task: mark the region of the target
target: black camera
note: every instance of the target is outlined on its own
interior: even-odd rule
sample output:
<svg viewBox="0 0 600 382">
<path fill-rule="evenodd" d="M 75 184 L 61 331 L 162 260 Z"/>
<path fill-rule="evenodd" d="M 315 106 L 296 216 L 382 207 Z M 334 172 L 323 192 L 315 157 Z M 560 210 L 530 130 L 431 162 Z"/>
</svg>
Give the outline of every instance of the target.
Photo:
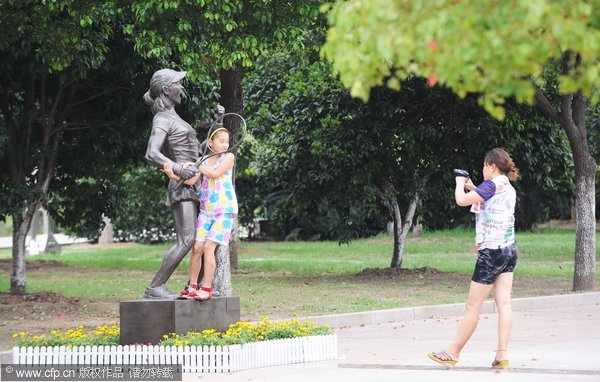
<svg viewBox="0 0 600 382">
<path fill-rule="evenodd" d="M 458 176 L 469 177 L 469 175 L 468 171 L 460 169 L 453 169 L 452 172 L 453 176 Z"/>
</svg>

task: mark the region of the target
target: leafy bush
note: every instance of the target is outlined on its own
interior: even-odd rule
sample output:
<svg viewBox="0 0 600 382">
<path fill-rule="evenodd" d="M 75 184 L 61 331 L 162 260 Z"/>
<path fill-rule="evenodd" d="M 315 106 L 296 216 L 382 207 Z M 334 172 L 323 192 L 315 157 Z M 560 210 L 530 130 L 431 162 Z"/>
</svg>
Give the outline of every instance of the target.
<svg viewBox="0 0 600 382">
<path fill-rule="evenodd" d="M 332 330 L 328 325 L 318 326 L 314 322 L 294 320 L 282 322 L 272 321 L 266 317 L 262 317 L 262 321 L 258 323 L 253 324 L 246 322 L 240 322 L 230 325 L 226 332 L 220 332 L 213 329 L 207 330 L 200 332 L 189 332 L 184 335 L 173 333 L 164 336 L 164 340 L 160 342 L 160 345 L 191 346 L 216 346 L 231 345 L 270 340 L 310 336 L 331 334 Z"/>
</svg>

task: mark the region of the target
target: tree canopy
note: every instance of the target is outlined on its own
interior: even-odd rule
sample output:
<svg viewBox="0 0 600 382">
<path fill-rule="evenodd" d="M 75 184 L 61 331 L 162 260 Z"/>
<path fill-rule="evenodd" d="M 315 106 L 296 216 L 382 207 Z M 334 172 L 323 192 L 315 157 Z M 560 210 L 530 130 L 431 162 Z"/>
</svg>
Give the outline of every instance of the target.
<svg viewBox="0 0 600 382">
<path fill-rule="evenodd" d="M 463 98 L 468 93 L 477 93 L 484 108 L 497 118 L 504 119 L 504 99 L 514 96 L 518 101 L 532 103 L 536 90 L 531 81 L 532 77 L 540 77 L 547 63 L 554 59 L 559 61 L 566 51 L 577 52 L 569 60 L 578 61 L 577 70 L 561 74 L 559 78 L 560 93 L 573 93 L 580 90 L 588 97 L 592 96 L 594 102 L 598 100 L 598 94 L 592 91 L 600 79 L 600 14 L 597 0 L 577 1 L 472 1 L 439 0 L 425 1 L 397 0 L 359 0 L 350 2 L 337 2 L 329 16 L 331 26 L 323 52 L 334 64 L 334 68 L 354 96 L 367 99 L 371 87 L 384 83 L 396 89 L 410 72 L 428 79 L 430 85 L 442 84 L 452 89 Z"/>
<path fill-rule="evenodd" d="M 352 98 L 327 65 L 313 57 L 309 63 L 303 63 L 295 53 L 283 51 L 257 61 L 256 69 L 245 82 L 251 124 L 256 141 L 252 163 L 254 188 L 246 194 L 262 197 L 271 223 L 279 237 L 313 238 L 317 237 L 344 241 L 382 231 L 390 219 L 387 200 L 394 197 L 404 211 L 418 190 L 421 202 L 417 211 L 425 228 L 436 229 L 470 223 L 469 214 L 456 206 L 448 196 L 452 181 L 449 168 L 464 166 L 470 170 L 474 179 L 482 180 L 481 161 L 488 147 L 506 146 L 517 159 L 517 165 L 525 170 L 523 179 L 518 183 L 519 198 L 524 207 L 518 210 L 519 228 L 530 228 L 533 223 L 569 210 L 572 162 L 564 135 L 559 129 L 548 129 L 549 121 L 544 119 L 539 108 L 507 103 L 507 120 L 501 124 L 483 111 L 472 96 L 462 100 L 444 87 L 429 88 L 424 80 L 414 76 L 404 81 L 400 92 L 382 86 L 373 88 L 367 103 Z M 253 200 L 253 209 L 260 205 L 260 200 Z M 566 204 L 555 203 L 564 197 Z M 526 171 L 537 166 L 538 172 Z"/>
<path fill-rule="evenodd" d="M 596 0 L 572 2 L 567 0 L 514 2 L 469 0 L 465 1 L 443 0 L 416 2 L 405 0 L 358 0 L 351 2 L 338 2 L 333 8 L 329 20 L 331 25 L 323 51 L 326 57 L 334 62 L 334 68 L 354 95 L 367 99 L 370 88 L 383 83 L 398 89 L 402 79 L 413 73 L 427 79 L 430 86 L 445 85 L 462 97 L 473 92 L 488 112 L 499 120 L 505 119 L 505 101 L 513 98 L 520 103 L 537 101 L 549 119 L 563 127 L 569 140 L 574 160 L 575 174 L 576 245 L 573 290 L 595 289 L 596 256 L 595 243 L 595 181 L 597 165 L 589 150 L 586 112 L 589 102 L 596 105 L 600 97 L 596 89 L 600 74 L 600 3 Z"/>
</svg>

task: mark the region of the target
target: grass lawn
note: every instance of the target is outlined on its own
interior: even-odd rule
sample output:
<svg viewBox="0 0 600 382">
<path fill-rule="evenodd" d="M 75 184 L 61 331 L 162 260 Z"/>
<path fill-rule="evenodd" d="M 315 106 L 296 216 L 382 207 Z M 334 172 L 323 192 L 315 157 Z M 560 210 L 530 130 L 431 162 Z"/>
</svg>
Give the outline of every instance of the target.
<svg viewBox="0 0 600 382">
<path fill-rule="evenodd" d="M 393 244 L 392 236 L 386 235 L 353 241 L 348 245 L 339 245 L 335 242 L 242 242 L 239 257 L 240 270 L 232 276 L 234 295 L 240 296 L 242 320 L 255 321 L 263 314 L 275 319 L 413 306 L 464 302 L 476 257 L 473 230 L 425 232 L 421 238 L 408 238 L 401 270 L 389 270 Z M 28 258 L 27 285 L 28 292 L 54 292 L 68 300 L 8 302 L 0 304 L 0 348 L 10 346 L 2 341 L 3 331 L 27 330 L 27 324 L 45 328 L 69 326 L 66 316 L 74 323 L 118 320 L 118 302 L 140 298 L 158 268 L 169 245 L 114 244 L 109 246 L 77 245 L 64 247 L 61 254 L 43 254 Z M 573 230 L 547 229 L 534 233 L 518 233 L 519 260 L 515 273 L 514 297 L 570 293 L 572 286 L 575 234 Z M 187 257 L 169 280 L 169 288 L 178 292 L 187 280 L 188 262 Z M 10 252 L 0 251 L 1 272 L 8 276 L 10 271 Z M 2 277 L 0 281 L 0 292 L 9 292 L 9 277 Z M 45 320 L 30 321 L 32 312 Z M 596 279 L 600 286 L 600 274 Z"/>
<path fill-rule="evenodd" d="M 391 260 L 392 237 L 387 234 L 372 238 L 353 241 L 348 245 L 335 242 L 242 242 L 239 258 L 240 270 L 233 277 L 234 292 L 244 297 L 247 292 L 253 293 L 259 290 L 277 290 L 284 295 L 287 287 L 293 294 L 299 282 L 309 281 L 325 289 L 337 289 L 336 280 L 354 277 L 366 268 L 388 268 Z M 83 245 L 64 247 L 62 254 L 44 254 L 29 258 L 33 260 L 52 261 L 53 266 L 48 266 L 47 271 L 28 271 L 28 292 L 51 290 L 67 295 L 111 301 L 138 298 L 159 266 L 163 256 L 170 244 L 156 245 L 122 244 L 110 246 Z M 534 233 L 518 233 L 519 260 L 515 275 L 516 280 L 534 279 L 572 281 L 575 235 L 573 230 L 548 229 Z M 472 230 L 451 230 L 426 233 L 420 238 L 409 238 L 405 250 L 402 269 L 432 268 L 441 272 L 465 276 L 464 293 L 476 258 Z M 186 257 L 168 284 L 177 291 L 187 279 L 188 261 Z M 9 278 L 1 278 L 0 291 L 9 291 Z M 344 303 L 339 301 L 339 310 L 344 311 Z M 429 302 L 424 298 L 420 303 L 425 305 Z M 371 304 L 365 300 L 365 309 Z M 376 288 L 375 284 L 364 288 Z M 435 285 L 425 287 L 435 289 Z"/>
<path fill-rule="evenodd" d="M 344 275 L 356 274 L 366 268 L 388 268 L 390 263 L 393 244 L 391 235 L 381 235 L 373 238 L 357 240 L 347 245 L 334 242 L 242 242 L 239 263 L 241 269 L 253 269 L 268 273 L 285 272 L 298 276 L 313 276 L 325 274 Z M 444 272 L 471 273 L 477 253 L 474 247 L 473 232 L 466 230 L 452 230 L 426 233 L 420 238 L 407 238 L 402 268 L 409 269 L 428 267 Z M 548 229 L 534 233 L 518 233 L 519 263 L 515 275 L 521 277 L 572 277 L 574 256 L 575 234 L 570 230 Z M 35 260 L 54 260 L 66 265 L 85 268 L 154 271 L 159 267 L 163 256 L 170 244 L 152 245 L 124 244 L 106 247 L 92 245 L 64 247 L 62 254 L 46 254 L 35 256 Z M 187 257 L 179 267 L 178 272 L 189 269 Z"/>
</svg>

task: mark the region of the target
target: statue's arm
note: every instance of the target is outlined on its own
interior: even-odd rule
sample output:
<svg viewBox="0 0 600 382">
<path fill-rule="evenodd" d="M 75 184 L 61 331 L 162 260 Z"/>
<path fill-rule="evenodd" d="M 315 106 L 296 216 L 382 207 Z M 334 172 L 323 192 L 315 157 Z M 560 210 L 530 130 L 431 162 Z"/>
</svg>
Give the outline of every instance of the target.
<svg viewBox="0 0 600 382">
<path fill-rule="evenodd" d="M 161 128 L 153 127 L 148 143 L 145 158 L 149 163 L 156 166 L 161 169 L 163 169 L 165 163 L 171 160 L 162 154 L 161 150 L 167 138 L 167 132 Z"/>
</svg>

